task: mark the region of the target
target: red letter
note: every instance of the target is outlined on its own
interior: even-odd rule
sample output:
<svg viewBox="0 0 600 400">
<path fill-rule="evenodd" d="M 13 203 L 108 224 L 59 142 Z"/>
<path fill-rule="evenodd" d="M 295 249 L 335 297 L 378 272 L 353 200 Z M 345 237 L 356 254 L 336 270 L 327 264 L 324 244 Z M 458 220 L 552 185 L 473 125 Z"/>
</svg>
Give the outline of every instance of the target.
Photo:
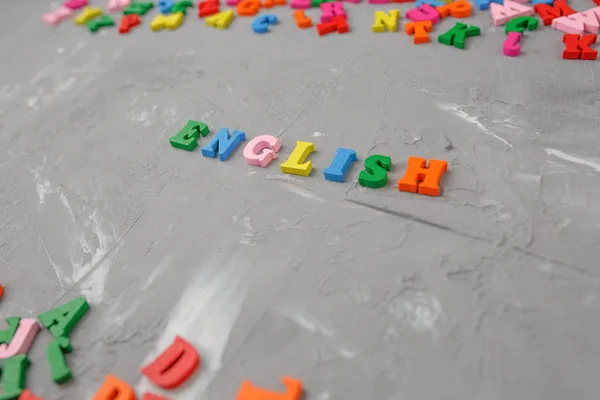
<svg viewBox="0 0 600 400">
<path fill-rule="evenodd" d="M 120 34 L 124 34 L 130 32 L 131 28 L 139 24 L 140 24 L 140 19 L 139 15 L 135 14 L 132 14 L 128 15 L 124 15 L 121 20 L 119 28 L 119 32 Z"/>
<path fill-rule="evenodd" d="M 426 159 L 414 157 L 409 157 L 408 162 L 408 168 L 403 178 L 398 181 L 398 190 L 403 191 L 424 194 L 432 196 L 440 196 L 440 191 L 439 182 L 443 174 L 447 169 L 447 162 L 442 160 L 429 160 L 429 167 L 426 169 Z"/>
<path fill-rule="evenodd" d="M 116 377 L 109 374 L 107 375 L 103 384 L 94 396 L 93 400 L 135 400 L 136 396 L 133 390 L 129 384 L 123 381 Z"/>
<path fill-rule="evenodd" d="M 596 42 L 597 34 L 586 34 L 581 36 L 576 34 L 565 34 L 563 37 L 563 42 L 567 46 L 563 52 L 563 59 L 573 59 L 596 60 L 599 51 L 588 47 Z"/>
<path fill-rule="evenodd" d="M 20 394 L 18 400 L 44 400 L 34 395 L 30 390 L 26 389 Z"/>
<path fill-rule="evenodd" d="M 176 336 L 175 340 L 171 346 L 164 351 L 150 364 L 142 368 L 141 372 L 149 378 L 153 383 L 162 388 L 171 389 L 180 385 L 188 379 L 200 364 L 200 358 L 197 352 L 192 345 L 179 336 Z"/>
<path fill-rule="evenodd" d="M 567 16 L 576 13 L 566 2 L 565 0 L 556 0 L 553 6 L 546 4 L 538 4 L 533 7 L 535 11 L 542 19 L 545 25 L 549 25 L 556 18 L 563 16 Z"/>
<path fill-rule="evenodd" d="M 150 393 L 145 393 L 142 400 L 168 400 L 170 399 L 160 396 Z"/>
<path fill-rule="evenodd" d="M 236 400 L 299 400 L 302 394 L 302 382 L 296 379 L 288 377 L 283 377 L 282 379 L 283 383 L 286 388 L 286 393 L 283 394 L 270 391 L 253 386 L 249 380 L 244 381 L 236 397 Z"/>
<path fill-rule="evenodd" d="M 202 1 L 198 4 L 199 14 L 198 14 L 200 18 L 218 13 L 219 11 L 219 0 L 208 0 L 206 1 Z"/>
<path fill-rule="evenodd" d="M 341 16 L 336 16 L 331 19 L 331 21 L 316 25 L 319 36 L 322 36 L 336 31 L 341 34 L 349 32 L 349 28 L 347 22 L 345 18 Z"/>
</svg>

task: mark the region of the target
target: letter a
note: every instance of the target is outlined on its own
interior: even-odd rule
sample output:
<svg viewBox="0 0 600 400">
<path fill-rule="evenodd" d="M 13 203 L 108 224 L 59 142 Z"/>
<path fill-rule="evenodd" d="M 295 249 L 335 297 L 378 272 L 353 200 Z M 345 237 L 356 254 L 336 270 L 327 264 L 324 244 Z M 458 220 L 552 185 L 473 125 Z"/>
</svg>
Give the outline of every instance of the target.
<svg viewBox="0 0 600 400">
<path fill-rule="evenodd" d="M 520 16 L 529 16 L 533 15 L 534 11 L 531 7 L 528 7 L 511 0 L 505 0 L 503 5 L 492 3 L 490 5 L 490 13 L 495 26 L 500 26 L 505 24 L 509 20 L 515 17 Z"/>
<path fill-rule="evenodd" d="M 129 384 L 112 375 L 107 375 L 103 384 L 96 393 L 93 398 L 93 400 L 136 400 L 136 396 L 135 393 Z"/>
<path fill-rule="evenodd" d="M 286 388 L 286 393 L 283 394 L 270 391 L 256 387 L 248 380 L 244 381 L 235 399 L 236 400 L 299 400 L 302 394 L 302 382 L 296 379 L 288 377 L 283 377 L 282 379 L 283 383 Z"/>
<path fill-rule="evenodd" d="M 187 380 L 197 368 L 200 363 L 200 358 L 197 352 L 192 345 L 179 336 L 176 336 L 175 340 L 171 346 L 164 351 L 150 364 L 142 368 L 141 372 L 149 378 L 153 383 L 162 388 L 167 389 L 176 388 Z"/>
<path fill-rule="evenodd" d="M 90 307 L 84 297 L 80 297 L 44 313 L 38 315 L 38 319 L 43 326 L 50 330 L 50 331 L 55 337 L 68 336 L 74 327 L 86 313 Z"/>
</svg>

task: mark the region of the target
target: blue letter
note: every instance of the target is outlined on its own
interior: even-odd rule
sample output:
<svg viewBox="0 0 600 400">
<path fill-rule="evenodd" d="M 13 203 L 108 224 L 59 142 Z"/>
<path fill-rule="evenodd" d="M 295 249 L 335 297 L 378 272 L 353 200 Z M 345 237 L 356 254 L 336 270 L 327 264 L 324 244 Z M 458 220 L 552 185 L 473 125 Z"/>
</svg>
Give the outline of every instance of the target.
<svg viewBox="0 0 600 400">
<path fill-rule="evenodd" d="M 236 130 L 235 129 L 230 137 L 228 128 L 220 128 L 217 134 L 210 143 L 201 149 L 202 155 L 206 157 L 215 158 L 217 150 L 221 161 L 225 161 L 240 143 L 246 140 L 245 132 Z"/>
<path fill-rule="evenodd" d="M 480 10 L 485 10 L 489 9 L 489 5 L 493 2 L 498 4 L 503 5 L 503 0 L 475 0 L 475 4 L 477 5 Z"/>
<path fill-rule="evenodd" d="M 332 181 L 339 182 L 344 182 L 344 176 L 346 172 L 350 166 L 353 162 L 357 161 L 357 156 L 355 151 L 350 149 L 342 148 L 336 149 L 336 154 L 330 166 L 323 171 L 325 179 Z"/>
<path fill-rule="evenodd" d="M 278 20 L 276 15 L 269 14 L 267 15 L 263 15 L 256 18 L 252 24 L 252 28 L 255 33 L 263 34 L 269 32 L 268 25 L 271 24 L 277 24 Z"/>
</svg>

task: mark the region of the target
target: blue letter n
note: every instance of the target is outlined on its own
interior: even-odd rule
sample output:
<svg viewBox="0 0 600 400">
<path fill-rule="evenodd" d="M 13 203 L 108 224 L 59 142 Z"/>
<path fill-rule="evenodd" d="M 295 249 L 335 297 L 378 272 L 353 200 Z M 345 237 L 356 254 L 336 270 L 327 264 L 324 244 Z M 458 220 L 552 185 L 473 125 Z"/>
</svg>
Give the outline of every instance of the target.
<svg viewBox="0 0 600 400">
<path fill-rule="evenodd" d="M 217 134 L 210 143 L 201 149 L 202 155 L 206 157 L 215 158 L 218 150 L 219 158 L 221 161 L 225 161 L 240 143 L 246 140 L 245 132 L 236 130 L 235 129 L 230 137 L 228 128 L 220 128 Z"/>
</svg>

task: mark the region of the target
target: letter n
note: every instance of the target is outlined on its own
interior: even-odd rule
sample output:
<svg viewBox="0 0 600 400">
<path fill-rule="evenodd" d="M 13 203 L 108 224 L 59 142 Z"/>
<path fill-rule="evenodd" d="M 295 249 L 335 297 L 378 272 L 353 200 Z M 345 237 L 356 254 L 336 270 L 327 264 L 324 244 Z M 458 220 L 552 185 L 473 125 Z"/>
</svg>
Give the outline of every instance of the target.
<svg viewBox="0 0 600 400">
<path fill-rule="evenodd" d="M 201 148 L 202 155 L 206 157 L 215 158 L 218 150 L 219 158 L 221 161 L 225 161 L 240 143 L 246 140 L 246 136 L 245 132 L 236 130 L 235 129 L 230 136 L 228 128 L 220 128 L 214 139 L 207 145 Z"/>
</svg>

